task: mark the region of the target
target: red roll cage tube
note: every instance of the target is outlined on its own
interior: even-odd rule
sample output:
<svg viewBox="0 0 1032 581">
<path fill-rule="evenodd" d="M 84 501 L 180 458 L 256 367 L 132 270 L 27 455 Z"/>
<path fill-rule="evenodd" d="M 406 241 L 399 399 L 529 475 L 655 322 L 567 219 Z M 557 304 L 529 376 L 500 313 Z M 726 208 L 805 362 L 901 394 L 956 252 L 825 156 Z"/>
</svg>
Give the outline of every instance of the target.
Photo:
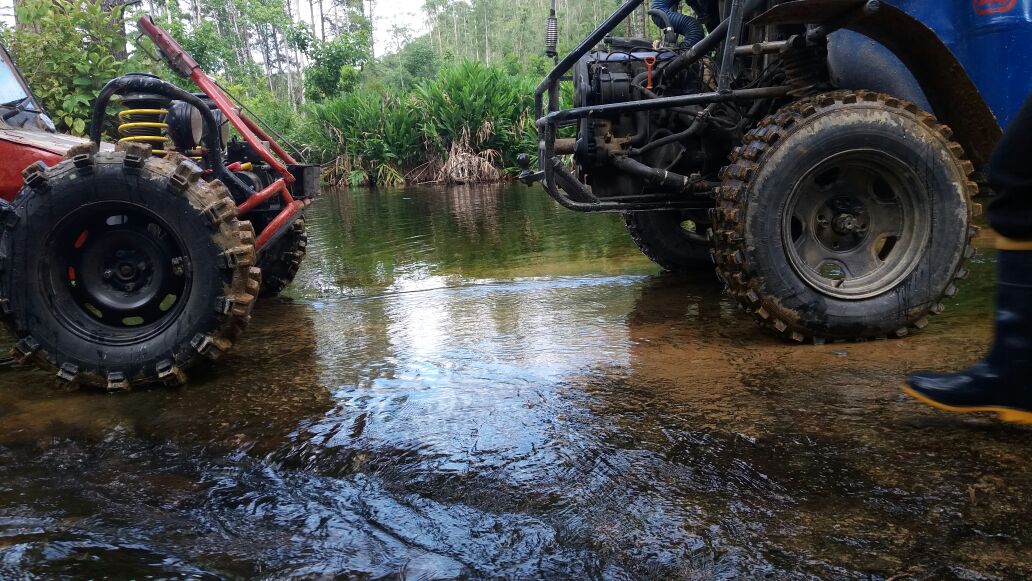
<svg viewBox="0 0 1032 581">
<path fill-rule="evenodd" d="M 211 99 L 248 144 L 273 170 L 280 178 L 238 206 L 238 214 L 243 216 L 279 193 L 285 208 L 266 226 L 256 241 L 256 248 L 261 249 L 281 230 L 290 225 L 310 200 L 294 200 L 287 186 L 296 180 L 285 165 L 298 163 L 284 149 L 251 119 L 241 113 L 233 101 L 182 47 L 178 42 L 147 15 L 140 18 L 138 24 L 141 32 L 152 40 L 168 64 L 177 72 L 188 78 Z"/>
</svg>

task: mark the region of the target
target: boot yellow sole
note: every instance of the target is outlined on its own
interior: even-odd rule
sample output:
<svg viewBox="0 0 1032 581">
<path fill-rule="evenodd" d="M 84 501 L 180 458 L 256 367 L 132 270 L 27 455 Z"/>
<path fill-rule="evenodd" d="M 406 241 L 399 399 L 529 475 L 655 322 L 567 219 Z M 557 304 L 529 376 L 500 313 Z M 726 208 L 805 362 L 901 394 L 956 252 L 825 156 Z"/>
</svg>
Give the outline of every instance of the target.
<svg viewBox="0 0 1032 581">
<path fill-rule="evenodd" d="M 997 250 L 1012 251 L 1032 251 L 1032 240 L 1019 240 L 1007 238 L 998 235 L 995 246 Z"/>
<path fill-rule="evenodd" d="M 984 406 L 962 407 L 947 405 L 936 401 L 916 391 L 907 385 L 903 385 L 902 388 L 903 393 L 923 403 L 943 411 L 954 413 L 996 413 L 1001 421 L 1017 424 L 1026 425 L 1032 425 L 1032 412 L 996 406 Z"/>
</svg>

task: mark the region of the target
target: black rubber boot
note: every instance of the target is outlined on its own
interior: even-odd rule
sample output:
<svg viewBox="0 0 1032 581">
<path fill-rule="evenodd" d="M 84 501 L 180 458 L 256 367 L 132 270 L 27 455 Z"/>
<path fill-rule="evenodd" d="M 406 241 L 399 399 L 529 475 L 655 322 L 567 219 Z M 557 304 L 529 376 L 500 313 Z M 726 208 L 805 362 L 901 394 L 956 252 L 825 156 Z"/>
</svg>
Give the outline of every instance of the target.
<svg viewBox="0 0 1032 581">
<path fill-rule="evenodd" d="M 968 370 L 948 375 L 919 373 L 911 377 L 903 388 L 903 392 L 933 407 L 952 412 L 995 412 L 1003 421 L 1032 424 L 1032 243 L 1015 242 L 1001 246 L 1022 247 L 1028 246 L 1031 250 L 1001 250 L 998 266 L 996 333 L 994 344 L 986 358 Z"/>
</svg>

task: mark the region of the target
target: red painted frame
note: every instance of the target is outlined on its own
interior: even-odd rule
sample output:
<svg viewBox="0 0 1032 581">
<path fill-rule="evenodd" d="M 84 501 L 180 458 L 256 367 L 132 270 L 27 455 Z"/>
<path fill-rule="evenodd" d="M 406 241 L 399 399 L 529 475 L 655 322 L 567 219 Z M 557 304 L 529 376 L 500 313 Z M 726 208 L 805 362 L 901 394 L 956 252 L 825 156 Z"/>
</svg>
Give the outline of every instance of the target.
<svg viewBox="0 0 1032 581">
<path fill-rule="evenodd" d="M 188 78 L 215 103 L 217 107 L 254 151 L 272 168 L 279 178 L 269 186 L 239 205 L 238 212 L 242 217 L 267 200 L 279 193 L 285 208 L 265 228 L 256 240 L 256 247 L 261 249 L 278 233 L 291 225 L 298 214 L 306 205 L 306 201 L 293 199 L 287 186 L 296 180 L 285 165 L 297 163 L 284 149 L 252 120 L 241 113 L 232 100 L 200 67 L 172 36 L 154 22 L 150 16 L 144 16 L 137 21 L 141 32 L 153 41 L 169 65 L 178 72 Z"/>
</svg>

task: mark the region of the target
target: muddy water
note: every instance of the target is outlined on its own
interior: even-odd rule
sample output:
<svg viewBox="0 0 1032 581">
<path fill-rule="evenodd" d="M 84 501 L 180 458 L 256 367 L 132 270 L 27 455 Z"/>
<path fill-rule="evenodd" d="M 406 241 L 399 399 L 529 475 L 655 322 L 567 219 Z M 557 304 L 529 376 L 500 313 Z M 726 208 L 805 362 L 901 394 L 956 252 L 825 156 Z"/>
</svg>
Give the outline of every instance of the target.
<svg viewBox="0 0 1032 581">
<path fill-rule="evenodd" d="M 287 299 L 262 303 L 244 343 L 215 372 L 203 372 L 187 387 L 114 396 L 63 392 L 37 371 L 9 371 L 0 375 L 0 577 L 196 577 L 605 578 L 1027 578 L 1032 575 L 1032 431 L 980 418 L 958 418 L 927 410 L 897 395 L 899 379 L 914 368 L 948 369 L 975 360 L 988 340 L 992 255 L 984 255 L 961 296 L 927 330 L 906 340 L 804 347 L 788 346 L 757 331 L 709 281 L 662 276 L 635 252 L 615 217 L 575 215 L 559 209 L 535 189 L 475 189 L 330 194 L 311 209 L 312 252 Z"/>
</svg>

